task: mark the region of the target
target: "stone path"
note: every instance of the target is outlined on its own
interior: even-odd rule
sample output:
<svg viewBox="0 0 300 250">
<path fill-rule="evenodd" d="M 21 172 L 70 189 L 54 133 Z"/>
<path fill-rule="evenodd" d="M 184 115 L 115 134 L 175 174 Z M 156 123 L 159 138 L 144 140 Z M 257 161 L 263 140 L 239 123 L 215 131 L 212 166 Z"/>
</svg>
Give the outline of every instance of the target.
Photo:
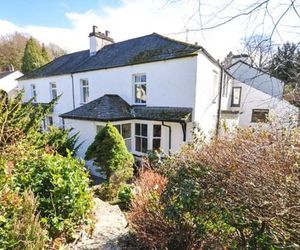
<svg viewBox="0 0 300 250">
<path fill-rule="evenodd" d="M 120 209 L 117 205 L 112 205 L 97 198 L 95 198 L 95 206 L 94 208 L 96 221 L 95 224 L 95 228 L 92 236 L 84 235 L 86 234 L 81 235 L 80 240 L 70 245 L 68 249 L 77 250 L 117 250 L 121 249 L 118 245 L 118 240 L 128 234 L 129 230 L 127 226 L 128 224 L 124 215 Z"/>
</svg>

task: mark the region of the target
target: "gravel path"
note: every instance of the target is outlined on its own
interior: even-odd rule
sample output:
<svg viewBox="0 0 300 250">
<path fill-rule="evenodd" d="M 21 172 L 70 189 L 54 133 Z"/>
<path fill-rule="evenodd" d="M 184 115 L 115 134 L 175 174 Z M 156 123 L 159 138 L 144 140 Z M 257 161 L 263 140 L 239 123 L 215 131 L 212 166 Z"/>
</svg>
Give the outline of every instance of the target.
<svg viewBox="0 0 300 250">
<path fill-rule="evenodd" d="M 118 245 L 118 240 L 123 237 L 127 235 L 129 230 L 127 226 L 128 224 L 124 215 L 120 209 L 118 205 L 112 205 L 97 198 L 95 198 L 95 205 L 94 210 L 96 219 L 95 228 L 92 236 L 84 235 L 86 234 L 81 235 L 81 239 L 74 244 L 69 246 L 70 249 L 75 250 L 117 250 L 121 249 Z"/>
</svg>

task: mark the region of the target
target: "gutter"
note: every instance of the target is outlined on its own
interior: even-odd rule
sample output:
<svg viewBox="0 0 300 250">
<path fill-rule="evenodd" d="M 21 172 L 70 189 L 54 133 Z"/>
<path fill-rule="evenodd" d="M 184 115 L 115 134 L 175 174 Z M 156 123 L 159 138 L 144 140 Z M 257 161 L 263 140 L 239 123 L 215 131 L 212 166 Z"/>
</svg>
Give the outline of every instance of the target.
<svg viewBox="0 0 300 250">
<path fill-rule="evenodd" d="M 221 107 L 222 90 L 222 88 L 224 70 L 222 66 L 220 66 L 221 71 L 221 75 L 219 85 L 219 90 L 218 107 L 217 114 L 216 131 L 216 135 L 218 138 L 220 125 Z"/>
<path fill-rule="evenodd" d="M 170 156 L 171 146 L 171 126 L 170 125 L 166 125 L 163 120 L 162 122 L 162 126 L 167 127 L 169 130 L 169 154 Z"/>
</svg>

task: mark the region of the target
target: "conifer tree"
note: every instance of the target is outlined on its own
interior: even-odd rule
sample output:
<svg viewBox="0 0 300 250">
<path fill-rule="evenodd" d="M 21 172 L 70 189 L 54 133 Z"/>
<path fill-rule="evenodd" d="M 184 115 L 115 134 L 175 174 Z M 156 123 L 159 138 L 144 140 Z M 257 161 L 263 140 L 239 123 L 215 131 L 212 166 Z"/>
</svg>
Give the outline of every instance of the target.
<svg viewBox="0 0 300 250">
<path fill-rule="evenodd" d="M 44 62 L 44 64 L 48 63 L 50 61 L 50 57 L 48 53 L 46 48 L 45 47 L 43 43 L 42 48 L 42 55 Z"/>
<path fill-rule="evenodd" d="M 44 64 L 44 59 L 42 54 L 42 50 L 40 46 L 37 41 L 32 38 L 31 38 L 27 41 L 26 45 L 23 58 L 22 61 L 22 72 L 24 73 L 28 73 L 38 68 Z"/>
<path fill-rule="evenodd" d="M 102 170 L 106 175 L 108 179 L 116 172 L 122 170 L 128 170 L 127 173 L 129 177 L 132 176 L 134 159 L 132 154 L 128 152 L 124 140 L 115 127 L 109 122 L 104 128 L 100 130 L 96 136 L 94 141 L 87 150 L 85 158 L 87 160 L 91 160 L 93 159 L 96 165 L 100 167 L 100 171 Z"/>
</svg>

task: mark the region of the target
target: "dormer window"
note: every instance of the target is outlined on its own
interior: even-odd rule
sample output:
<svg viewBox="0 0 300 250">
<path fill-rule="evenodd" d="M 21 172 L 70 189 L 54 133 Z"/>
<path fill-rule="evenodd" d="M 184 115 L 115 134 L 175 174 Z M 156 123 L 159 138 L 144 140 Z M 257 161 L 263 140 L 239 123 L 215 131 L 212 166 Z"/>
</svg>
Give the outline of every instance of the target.
<svg viewBox="0 0 300 250">
<path fill-rule="evenodd" d="M 134 103 L 137 104 L 146 104 L 147 92 L 147 87 L 146 89 L 147 81 L 146 74 L 139 74 L 133 76 L 134 94 Z"/>
<path fill-rule="evenodd" d="M 80 80 L 81 92 L 81 103 L 85 104 L 86 103 L 88 102 L 89 98 L 89 84 L 87 79 L 82 79 Z"/>
<path fill-rule="evenodd" d="M 36 85 L 35 84 L 31 84 L 31 97 L 33 100 L 33 102 L 37 102 L 37 96 Z"/>
</svg>

